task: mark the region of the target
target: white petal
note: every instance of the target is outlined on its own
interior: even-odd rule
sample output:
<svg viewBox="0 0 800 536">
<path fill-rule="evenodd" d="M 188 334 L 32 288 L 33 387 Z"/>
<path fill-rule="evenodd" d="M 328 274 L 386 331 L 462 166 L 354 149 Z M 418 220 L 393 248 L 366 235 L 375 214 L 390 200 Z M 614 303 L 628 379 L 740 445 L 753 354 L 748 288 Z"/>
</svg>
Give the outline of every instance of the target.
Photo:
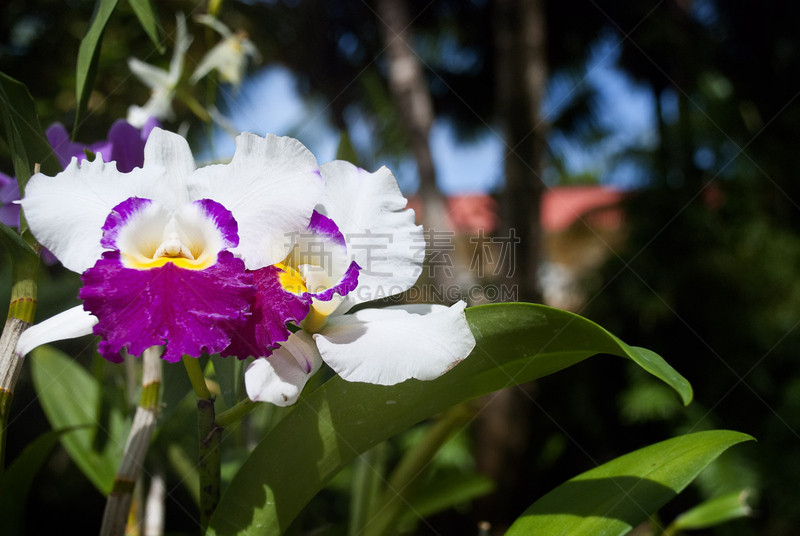
<svg viewBox="0 0 800 536">
<path fill-rule="evenodd" d="M 383 385 L 392 385 L 410 378 L 429 380 L 439 377 L 469 355 L 475 345 L 475 340 L 467 323 L 464 311 L 466 303 L 460 301 L 451 307 L 439 306 L 402 306 L 383 309 L 366 309 L 351 315 L 345 315 L 330 319 L 327 326 L 314 337 L 323 360 L 327 363 L 345 380 Z"/>
<path fill-rule="evenodd" d="M 400 293 L 413 286 L 421 273 L 425 246 L 421 227 L 414 224 L 414 211 L 410 209 L 404 210 L 407 202 L 401 193 L 394 175 L 384 166 L 373 174 L 344 161 L 333 161 L 320 166 L 325 182 L 325 196 L 322 202 L 322 211 L 336 223 L 347 241 L 348 255 L 362 267 L 357 289 L 349 294 L 338 312 L 342 312 L 355 304 Z"/>
<path fill-rule="evenodd" d="M 305 385 L 310 377 L 319 370 L 322 361 L 314 343 L 308 334 L 301 331 L 291 335 L 270 357 L 256 359 L 245 372 L 245 385 L 248 396 L 251 400 L 272 403 L 279 406 L 287 406 L 296 402 Z"/>
<path fill-rule="evenodd" d="M 185 19 L 183 13 L 176 13 L 176 26 L 177 30 L 169 72 L 169 87 L 174 87 L 179 81 L 183 72 L 184 58 L 193 40 L 193 36 L 189 35 L 187 31 Z"/>
<path fill-rule="evenodd" d="M 172 107 L 172 103 L 175 94 L 175 90 L 168 87 L 160 87 L 153 90 L 150 98 L 143 107 L 133 105 L 128 108 L 127 121 L 137 128 L 142 128 L 151 117 L 161 120 L 175 120 L 175 115 Z"/>
<path fill-rule="evenodd" d="M 197 168 L 190 148 L 186 139 L 179 135 L 159 128 L 153 128 L 147 140 L 144 152 L 144 164 L 143 169 L 148 170 L 154 167 L 164 169 L 171 182 L 174 189 L 174 196 L 179 207 L 189 201 L 187 183 L 189 175 Z"/>
<path fill-rule="evenodd" d="M 108 216 L 116 205 L 130 197 L 153 199 L 172 209 L 178 205 L 179 197 L 187 197 L 185 185 L 175 176 L 166 173 L 164 167 L 154 166 L 133 169 L 130 173 L 118 173 L 115 163 L 104 163 L 99 153 L 93 162 L 84 162 L 79 166 L 75 157 L 66 169 L 55 177 L 38 174 L 31 178 L 26 187 L 25 196 L 21 202 L 32 233 L 42 245 L 51 251 L 68 269 L 80 273 L 93 266 L 104 250 L 101 245 L 102 228 Z"/>
<path fill-rule="evenodd" d="M 214 69 L 218 67 L 219 63 L 218 54 L 218 50 L 219 44 L 217 44 L 208 52 L 204 56 L 198 64 L 193 73 L 189 79 L 189 83 L 193 85 Z"/>
<path fill-rule="evenodd" d="M 135 58 L 129 58 L 128 63 L 130 69 L 135 76 L 150 89 L 154 89 L 162 87 L 167 87 L 169 84 L 169 73 L 163 69 L 144 62 Z"/>
<path fill-rule="evenodd" d="M 213 47 L 203 58 L 200 62 L 189 80 L 190 84 L 194 84 L 209 72 L 214 69 L 219 71 L 221 80 L 237 86 L 240 85 L 246 66 L 246 57 L 237 39 L 234 39 L 222 41 Z"/>
<path fill-rule="evenodd" d="M 196 16 L 195 19 L 198 23 L 203 24 L 213 29 L 226 39 L 235 37 L 229 28 L 215 17 L 211 15 L 204 14 Z"/>
<path fill-rule="evenodd" d="M 238 224 L 240 245 L 232 251 L 243 258 L 248 269 L 256 269 L 283 261 L 294 243 L 293 236 L 306 229 L 314 208 L 322 197 L 323 183 L 315 158 L 300 142 L 292 138 L 269 135 L 263 138 L 250 133 L 243 133 L 236 138 L 236 151 L 230 164 L 212 165 L 197 170 L 190 178 L 190 192 L 193 199 L 211 198 L 231 211 Z"/>
<path fill-rule="evenodd" d="M 86 335 L 92 334 L 94 325 L 98 322 L 97 318 L 84 310 L 82 306 L 76 306 L 27 329 L 22 334 L 17 344 L 16 353 L 20 357 L 25 355 L 38 346 L 60 340 L 75 338 Z"/>
</svg>

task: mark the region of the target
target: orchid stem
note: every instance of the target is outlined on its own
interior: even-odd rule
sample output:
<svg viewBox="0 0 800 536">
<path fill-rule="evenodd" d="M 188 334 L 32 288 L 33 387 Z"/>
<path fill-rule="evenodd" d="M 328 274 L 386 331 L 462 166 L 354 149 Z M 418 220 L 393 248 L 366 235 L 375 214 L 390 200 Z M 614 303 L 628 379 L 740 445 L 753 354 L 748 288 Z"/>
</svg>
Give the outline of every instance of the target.
<svg viewBox="0 0 800 536">
<path fill-rule="evenodd" d="M 8 420 L 15 387 L 25 356 L 18 356 L 15 351 L 20 335 L 33 323 L 37 301 L 37 290 L 38 256 L 31 250 L 12 256 L 12 285 L 9 311 L 0 341 L 0 484 L 1 486 L 5 457 Z"/>
<path fill-rule="evenodd" d="M 142 357 L 143 363 L 142 389 L 139 404 L 135 413 L 131 430 L 126 443 L 121 464 L 116 474 L 113 487 L 107 499 L 100 532 L 100 536 L 121 536 L 125 534 L 136 484 L 140 479 L 141 472 L 160 411 L 159 401 L 162 379 L 161 360 L 162 348 L 156 346 L 145 350 Z"/>
<path fill-rule="evenodd" d="M 199 458 L 197 467 L 200 481 L 200 493 L 201 535 L 205 533 L 211 518 L 219 502 L 221 490 L 221 458 L 220 445 L 222 428 L 216 422 L 214 404 L 215 397 L 211 395 L 206 385 L 204 376 L 198 360 L 188 356 L 183 356 L 183 360 L 193 388 L 197 398 L 198 420 Z"/>
<path fill-rule="evenodd" d="M 199 359 L 184 355 L 182 359 L 186 369 L 193 389 L 198 399 L 212 400 L 211 394 L 205 382 L 205 378 L 202 370 L 200 366 Z"/>
<path fill-rule="evenodd" d="M 257 403 L 247 398 L 245 398 L 229 409 L 217 415 L 216 420 L 217 427 L 225 428 L 239 421 L 257 406 Z"/>
</svg>

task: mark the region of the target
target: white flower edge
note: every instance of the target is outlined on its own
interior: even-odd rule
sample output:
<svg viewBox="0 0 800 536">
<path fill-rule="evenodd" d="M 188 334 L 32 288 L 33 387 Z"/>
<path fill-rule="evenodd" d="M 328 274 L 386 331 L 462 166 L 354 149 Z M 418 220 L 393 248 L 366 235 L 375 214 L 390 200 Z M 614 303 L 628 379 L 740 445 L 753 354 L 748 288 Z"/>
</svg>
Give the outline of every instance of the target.
<svg viewBox="0 0 800 536">
<path fill-rule="evenodd" d="M 70 270 L 82 273 L 95 264 L 105 249 L 100 245 L 103 225 L 114 207 L 130 197 L 153 199 L 172 211 L 192 200 L 213 199 L 231 211 L 238 224 L 239 245 L 231 250 L 242 257 L 249 269 L 256 269 L 282 261 L 292 246 L 286 235 L 307 227 L 314 208 L 321 198 L 324 186 L 315 158 L 300 142 L 291 138 L 269 135 L 264 138 L 246 132 L 236 138 L 237 148 L 231 163 L 215 165 L 197 169 L 187 141 L 176 134 L 155 128 L 146 142 L 144 166 L 127 173 L 118 172 L 114 163 L 104 163 L 100 155 L 94 161 L 79 164 L 75 158 L 65 170 L 54 177 L 38 174 L 30 179 L 22 203 L 32 234 Z"/>
<path fill-rule="evenodd" d="M 93 328 L 98 322 L 97 318 L 84 310 L 82 306 L 76 306 L 52 317 L 47 320 L 29 328 L 23 332 L 18 341 L 15 351 L 18 357 L 23 357 L 35 348 L 44 344 L 60 340 L 75 338 L 93 333 Z"/>
<path fill-rule="evenodd" d="M 466 302 L 459 302 L 450 307 L 439 305 L 408 305 L 377 309 L 366 309 L 351 315 L 344 315 L 331 319 L 321 332 L 313 335 L 313 340 L 321 360 L 327 363 L 346 381 L 386 385 L 393 385 L 409 379 L 432 380 L 441 376 L 466 358 L 474 349 L 476 342 L 467 322 L 465 312 Z M 309 348 L 311 336 L 303 332 L 297 332 L 270 357 L 256 359 L 244 374 L 247 393 L 251 400 L 268 401 L 280 406 L 286 406 L 294 403 L 308 380 L 318 367 L 307 373 L 299 364 L 314 354 Z M 292 338 L 300 339 L 305 342 L 301 348 Z M 287 354 L 294 356 L 291 360 Z"/>
<path fill-rule="evenodd" d="M 264 358 L 258 358 L 249 365 L 245 373 L 245 385 L 248 396 L 252 401 L 267 402 L 283 407 L 291 405 L 296 402 L 309 378 L 318 371 L 322 364 L 322 360 L 314 342 L 309 334 L 301 331 L 294 334 L 268 357 Z"/>
<path fill-rule="evenodd" d="M 415 224 L 415 215 L 413 209 L 406 209 L 407 201 L 403 196 L 392 172 L 383 166 L 373 174 L 346 161 L 332 161 L 324 164 L 319 168 L 325 180 L 324 196 L 317 210 L 332 219 L 344 236 L 347 243 L 348 259 L 344 266 L 354 259 L 361 267 L 357 288 L 346 297 L 336 313 L 341 314 L 357 304 L 398 294 L 412 287 L 421 274 L 424 258 L 425 244 L 422 227 Z"/>
</svg>

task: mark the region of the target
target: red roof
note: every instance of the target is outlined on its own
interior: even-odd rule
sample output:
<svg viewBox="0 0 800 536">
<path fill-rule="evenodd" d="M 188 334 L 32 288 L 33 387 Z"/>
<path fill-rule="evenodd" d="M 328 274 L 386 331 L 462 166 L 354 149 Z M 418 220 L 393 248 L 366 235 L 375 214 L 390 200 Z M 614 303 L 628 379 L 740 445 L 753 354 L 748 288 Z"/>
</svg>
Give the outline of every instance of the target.
<svg viewBox="0 0 800 536">
<path fill-rule="evenodd" d="M 626 193 L 618 189 L 602 186 L 565 186 L 551 188 L 544 192 L 542 203 L 542 224 L 546 232 L 557 232 L 565 230 L 578 220 L 582 219 L 593 226 L 609 229 L 615 229 L 621 226 L 623 219 L 622 210 L 617 206 L 624 197 Z"/>
<path fill-rule="evenodd" d="M 547 189 L 543 194 L 541 220 L 545 232 L 559 232 L 568 228 L 581 218 L 592 226 L 608 229 L 618 229 L 623 223 L 623 213 L 617 204 L 626 196 L 624 191 L 604 186 L 561 186 Z M 487 235 L 493 233 L 499 225 L 498 205 L 494 198 L 487 194 L 466 194 L 447 197 L 448 211 L 451 226 L 458 232 L 465 234 L 475 234 L 482 228 Z M 422 204 L 417 194 L 409 199 L 408 207 L 416 210 L 418 224 L 420 223 Z"/>
</svg>

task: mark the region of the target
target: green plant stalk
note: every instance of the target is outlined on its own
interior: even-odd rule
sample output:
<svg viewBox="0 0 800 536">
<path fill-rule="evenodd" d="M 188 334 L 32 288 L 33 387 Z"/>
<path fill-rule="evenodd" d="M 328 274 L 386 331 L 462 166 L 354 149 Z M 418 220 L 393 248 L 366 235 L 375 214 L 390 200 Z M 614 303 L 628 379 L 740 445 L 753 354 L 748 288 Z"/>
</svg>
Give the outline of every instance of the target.
<svg viewBox="0 0 800 536">
<path fill-rule="evenodd" d="M 100 536 L 122 536 L 125 532 L 134 492 L 152 437 L 160 410 L 159 400 L 162 381 L 161 359 L 162 347 L 151 347 L 144 352 L 142 358 L 144 365 L 140 401 L 135 413 L 132 426 L 124 449 L 122 461 L 116 475 L 112 489 L 107 500 L 100 532 Z"/>
<path fill-rule="evenodd" d="M 367 536 L 381 536 L 390 532 L 399 517 L 407 507 L 409 500 L 422 482 L 432 459 L 445 442 L 472 418 L 473 413 L 465 404 L 461 404 L 444 413 L 440 419 L 435 423 L 420 443 L 414 446 L 403 458 L 390 477 L 382 498 L 376 507 L 374 516 L 367 520 L 363 534 Z"/>
<path fill-rule="evenodd" d="M 209 0 L 208 5 L 208 13 L 213 16 L 218 17 L 220 11 L 224 0 Z"/>
<path fill-rule="evenodd" d="M 4 463 L 8 421 L 15 386 L 25 357 L 17 355 L 15 351 L 20 335 L 33 323 L 37 302 L 37 280 L 39 259 L 31 250 L 12 259 L 12 285 L 9 312 L 0 340 L 0 485 L 1 487 Z"/>
<path fill-rule="evenodd" d="M 191 384 L 197 398 L 202 399 L 211 400 L 212 398 L 211 394 L 205 382 L 205 378 L 198 359 L 184 355 L 182 358 L 183 362 L 188 374 Z"/>
<path fill-rule="evenodd" d="M 213 399 L 204 399 L 198 398 L 197 403 L 198 410 L 199 452 L 198 472 L 200 477 L 200 495 L 201 533 L 205 533 L 211 518 L 219 503 L 221 490 L 221 459 L 220 442 L 222 429 L 215 423 L 214 404 Z"/>
<path fill-rule="evenodd" d="M 201 534 L 205 533 L 211 518 L 220 500 L 221 488 L 221 459 L 220 444 L 222 427 L 217 426 L 214 405 L 215 397 L 211 395 L 206 385 L 204 376 L 198 360 L 188 356 L 183 356 L 184 363 L 197 399 L 198 419 L 199 458 L 197 467 L 200 483 L 200 498 Z"/>
<path fill-rule="evenodd" d="M 232 407 L 216 416 L 216 423 L 218 427 L 225 428 L 238 422 L 251 411 L 257 407 L 258 403 L 253 401 L 248 398 L 245 398 Z"/>
<path fill-rule="evenodd" d="M 388 442 L 382 442 L 361 455 L 356 461 L 353 479 L 351 486 L 348 536 L 357 536 L 361 534 L 366 523 L 375 512 L 377 503 L 382 494 L 388 454 Z"/>
</svg>

